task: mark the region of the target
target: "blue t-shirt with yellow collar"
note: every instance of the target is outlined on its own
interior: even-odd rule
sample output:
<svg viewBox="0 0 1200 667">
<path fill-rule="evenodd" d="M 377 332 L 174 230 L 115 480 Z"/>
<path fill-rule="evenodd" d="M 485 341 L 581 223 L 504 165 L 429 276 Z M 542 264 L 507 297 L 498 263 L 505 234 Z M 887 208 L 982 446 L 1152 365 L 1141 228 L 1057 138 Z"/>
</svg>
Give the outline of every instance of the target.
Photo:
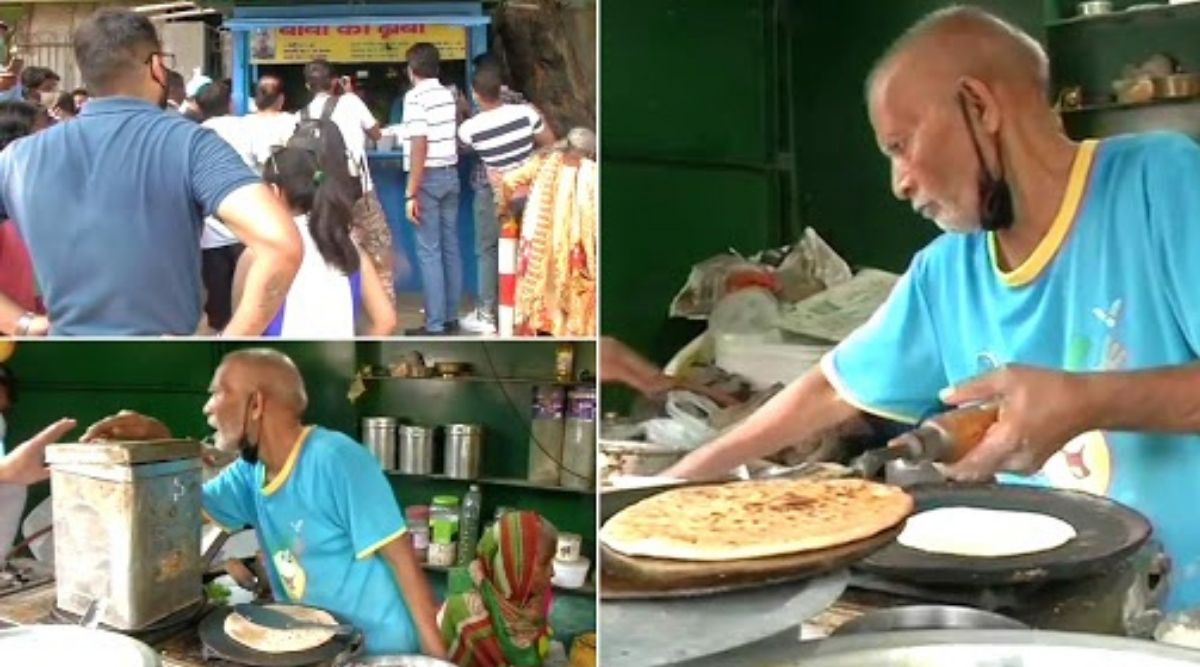
<svg viewBox="0 0 1200 667">
<path fill-rule="evenodd" d="M 1145 369 L 1194 363 L 1200 355 L 1200 148 L 1183 134 L 1151 133 L 1081 143 L 1062 204 L 1049 232 L 1026 262 L 1006 273 L 998 268 L 992 234 L 945 234 L 919 252 L 883 307 L 821 362 L 825 373 L 843 398 L 869 412 L 910 423 L 941 409 L 938 391 L 1010 362 L 1079 372 Z M 1146 514 L 1174 562 L 1169 609 L 1200 606 L 1200 534 L 1191 518 L 1200 501 L 1200 435 L 1099 432 L 1085 433 L 1064 446 L 1033 478 L 1006 479 L 1105 494 Z"/>
<path fill-rule="evenodd" d="M 227 530 L 244 526 L 253 527 L 266 558 L 273 591 L 277 600 L 315 606 L 339 613 L 364 632 L 367 654 L 402 654 L 419 652 L 419 642 L 411 615 L 388 563 L 376 551 L 406 531 L 402 512 L 377 461 L 360 445 L 346 435 L 318 427 L 307 427 L 277 477 L 265 485 L 265 467 L 262 462 L 252 465 L 240 459 L 203 486 L 203 505 L 207 516 Z"/>
</svg>

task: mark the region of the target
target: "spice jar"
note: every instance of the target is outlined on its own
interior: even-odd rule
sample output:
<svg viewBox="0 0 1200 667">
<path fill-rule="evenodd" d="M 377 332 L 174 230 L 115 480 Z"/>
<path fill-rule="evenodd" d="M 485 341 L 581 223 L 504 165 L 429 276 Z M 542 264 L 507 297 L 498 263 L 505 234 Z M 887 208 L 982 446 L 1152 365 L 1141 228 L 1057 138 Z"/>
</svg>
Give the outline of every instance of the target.
<svg viewBox="0 0 1200 667">
<path fill-rule="evenodd" d="M 456 544 L 459 526 L 459 499 L 455 496 L 438 496 L 433 498 L 433 504 L 430 510 L 430 525 L 432 533 L 432 539 L 429 544 L 428 561 L 429 565 L 446 566 L 451 566 L 455 563 L 456 549 Z"/>
<path fill-rule="evenodd" d="M 408 529 L 412 536 L 412 544 L 419 561 L 423 563 L 427 562 L 430 539 L 430 507 L 426 505 L 419 505 L 406 508 L 406 520 Z"/>
</svg>

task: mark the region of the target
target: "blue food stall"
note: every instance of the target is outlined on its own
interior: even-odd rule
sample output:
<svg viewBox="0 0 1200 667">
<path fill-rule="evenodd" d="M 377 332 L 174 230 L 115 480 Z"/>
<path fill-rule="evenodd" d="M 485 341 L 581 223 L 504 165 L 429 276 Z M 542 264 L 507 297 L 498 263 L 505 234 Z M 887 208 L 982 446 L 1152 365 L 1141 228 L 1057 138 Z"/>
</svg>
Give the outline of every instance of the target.
<svg viewBox="0 0 1200 667">
<path fill-rule="evenodd" d="M 469 98 L 473 59 L 487 50 L 489 18 L 480 2 L 428 2 L 424 3 L 265 6 L 257 5 L 235 5 L 232 17 L 223 23 L 232 34 L 232 86 L 236 114 L 249 112 L 255 83 L 261 75 L 273 74 L 283 80 L 287 111 L 296 111 L 312 99 L 303 82 L 303 65 L 321 57 L 333 64 L 338 75 L 351 78 L 355 90 L 384 127 L 400 123 L 403 96 L 409 85 L 405 72 L 405 52 L 417 42 L 433 42 L 442 54 L 441 82 L 448 86 L 456 86 Z M 374 150 L 368 145 L 368 165 L 394 237 L 396 260 L 395 284 L 398 293 L 419 293 L 422 286 L 416 258 L 415 235 L 403 208 L 406 181 L 400 145 L 384 150 Z M 472 197 L 469 174 L 475 157 L 468 157 L 459 162 L 462 185 L 458 234 L 462 250 L 465 293 L 474 294 L 477 288 Z"/>
</svg>

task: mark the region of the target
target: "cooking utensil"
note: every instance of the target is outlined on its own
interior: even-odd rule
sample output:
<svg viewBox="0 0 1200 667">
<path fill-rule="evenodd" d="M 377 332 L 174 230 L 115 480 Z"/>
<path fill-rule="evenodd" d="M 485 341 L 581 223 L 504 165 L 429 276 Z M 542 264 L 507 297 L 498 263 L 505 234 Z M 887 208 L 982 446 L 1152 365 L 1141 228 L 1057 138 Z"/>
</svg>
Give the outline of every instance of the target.
<svg viewBox="0 0 1200 667">
<path fill-rule="evenodd" d="M 841 625 L 833 632 L 833 636 L 901 631 L 934 630 L 1029 629 L 1026 625 L 1014 619 L 995 613 L 967 607 L 947 605 L 912 605 L 870 611 Z"/>
<path fill-rule="evenodd" d="M 0 630 L 0 652 L 6 665 L 46 665 L 50 666 L 94 664 L 96 656 L 102 656 L 107 660 L 105 664 L 135 667 L 158 667 L 162 664 L 159 655 L 143 642 L 118 633 L 69 625 L 28 625 Z"/>
<path fill-rule="evenodd" d="M 39 538 L 49 534 L 52 530 L 54 526 L 50 525 L 38 530 L 17 543 L 0 557 L 0 565 L 6 562 L 23 548 L 29 545 Z"/>
<path fill-rule="evenodd" d="M 348 663 L 345 667 L 456 667 L 453 663 L 426 656 L 414 655 L 394 655 L 392 656 L 375 656 L 358 658 Z"/>
<path fill-rule="evenodd" d="M 600 545 L 601 557 L 600 598 L 605 601 L 618 600 L 685 599 L 772 586 L 815 577 L 847 567 L 892 542 L 901 530 L 899 526 L 865 539 L 831 548 L 781 556 L 720 562 L 694 562 L 627 556 Z"/>
<path fill-rule="evenodd" d="M 1161 77 L 1153 78 L 1154 96 L 1161 99 L 1179 99 L 1193 97 L 1200 94 L 1200 74 L 1194 73 L 1176 73 Z"/>
<path fill-rule="evenodd" d="M 688 663 L 688 667 L 760 667 L 768 664 L 774 667 L 896 667 L 1055 667 L 1067 665 L 1086 665 L 1090 667 L 1189 667 L 1200 665 L 1200 652 L 1160 645 L 1147 641 L 1098 634 L 1036 630 L 936 630 L 837 637 L 815 642 L 800 642 L 793 636 L 781 635 L 736 651 Z"/>
<path fill-rule="evenodd" d="M 885 465 L 894 461 L 906 461 L 910 463 L 933 462 L 953 463 L 961 459 L 982 440 L 987 431 L 996 420 L 999 412 L 999 404 L 993 400 L 964 406 L 928 418 L 915 428 L 893 439 L 884 448 L 870 450 L 854 461 L 851 466 L 854 473 L 869 479 L 874 478 Z"/>
<path fill-rule="evenodd" d="M 47 527 L 51 527 L 53 522 L 52 511 L 52 499 L 47 497 L 35 506 L 23 520 L 21 530 L 24 535 L 31 535 Z M 49 532 L 36 539 L 32 539 L 27 546 L 37 561 L 42 562 L 53 563 L 54 549 L 53 533 Z"/>
<path fill-rule="evenodd" d="M 108 602 L 106 598 L 98 598 L 91 601 L 80 618 L 78 624 L 81 627 L 89 629 L 96 629 L 99 625 L 100 619 L 104 614 L 108 606 Z"/>
<path fill-rule="evenodd" d="M 451 424 L 445 426 L 445 439 L 444 448 L 445 474 L 449 477 L 463 479 L 475 479 L 480 476 L 483 439 L 483 426 L 476 424 Z"/>
<path fill-rule="evenodd" d="M 1078 6 L 1078 11 L 1080 16 L 1094 16 L 1111 13 L 1113 10 L 1113 3 L 1109 0 L 1087 0 L 1089 1 L 1080 2 Z"/>
<path fill-rule="evenodd" d="M 883 548 L 857 563 L 859 569 L 894 580 L 933 584 L 978 586 L 1026 583 L 1080 578 L 1101 573 L 1133 554 L 1149 537 L 1151 530 L 1148 520 L 1136 511 L 1107 498 L 1081 492 L 1003 484 L 941 484 L 910 488 L 918 513 L 940 507 L 972 507 L 1040 513 L 1061 519 L 1074 527 L 1077 537 L 1056 549 L 1010 557 L 983 558 L 924 552 L 907 547 L 897 542 Z"/>
<path fill-rule="evenodd" d="M 1142 74 L 1129 78 L 1119 79 L 1113 82 L 1113 89 L 1117 102 L 1124 104 L 1138 104 L 1148 102 L 1154 98 L 1155 92 L 1154 77 L 1146 74 Z"/>
<path fill-rule="evenodd" d="M 602 664 L 606 667 L 656 667 L 711 656 L 715 665 L 723 665 L 727 656 L 739 654 L 734 649 L 782 633 L 795 637 L 799 632 L 793 632 L 800 624 L 825 610 L 841 596 L 849 580 L 844 570 L 804 581 L 760 588 L 697 599 L 604 602 L 600 634 L 606 637 Z"/>
<path fill-rule="evenodd" d="M 205 648 L 205 657 L 226 660 L 234 663 L 256 667 L 306 667 L 316 664 L 340 664 L 355 657 L 360 653 L 362 645 L 362 634 L 356 631 L 349 636 L 336 635 L 320 646 L 309 650 L 283 653 L 270 653 L 258 651 L 245 646 L 228 636 L 224 629 L 225 618 L 235 610 L 227 606 L 221 606 L 209 613 L 199 624 L 198 633 Z M 344 618 L 332 614 L 340 625 L 346 622 Z"/>
<path fill-rule="evenodd" d="M 1058 105 L 1060 109 L 1069 110 L 1077 109 L 1083 106 L 1083 90 L 1082 86 L 1076 85 L 1063 88 L 1060 92 L 1058 99 Z"/>
<path fill-rule="evenodd" d="M 468 362 L 450 361 L 436 362 L 433 366 L 433 373 L 438 376 L 445 378 L 452 378 L 470 375 L 471 370 L 471 366 Z"/>
<path fill-rule="evenodd" d="M 261 605 L 249 604 L 238 604 L 233 607 L 235 611 L 257 625 L 273 629 L 283 630 L 306 629 L 319 629 L 333 632 L 339 636 L 355 632 L 355 626 L 348 624 L 331 624 L 298 620 L 282 612 Z"/>
</svg>

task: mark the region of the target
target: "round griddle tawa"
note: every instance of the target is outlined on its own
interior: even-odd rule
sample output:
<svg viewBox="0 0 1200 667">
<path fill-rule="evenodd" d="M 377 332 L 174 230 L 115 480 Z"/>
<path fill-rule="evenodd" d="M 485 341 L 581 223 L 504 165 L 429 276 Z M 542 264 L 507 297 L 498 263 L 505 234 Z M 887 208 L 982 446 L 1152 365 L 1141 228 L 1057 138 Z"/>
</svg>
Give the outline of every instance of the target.
<svg viewBox="0 0 1200 667">
<path fill-rule="evenodd" d="M 1056 549 L 1010 557 L 974 557 L 924 552 L 894 542 L 859 561 L 855 567 L 863 571 L 896 580 L 939 585 L 982 586 L 1076 579 L 1099 574 L 1129 557 L 1146 542 L 1152 532 L 1150 522 L 1138 512 L 1111 499 L 1082 492 L 1004 484 L 937 484 L 908 488 L 916 503 L 914 514 L 941 507 L 969 507 L 1037 513 L 1055 517 L 1072 525 L 1078 534 L 1074 539 Z"/>
<path fill-rule="evenodd" d="M 199 636 L 205 648 L 206 659 L 216 658 L 253 667 L 307 667 L 313 665 L 330 664 L 339 659 L 352 657 L 360 651 L 362 642 L 361 634 L 356 632 L 351 637 L 335 636 L 324 644 L 309 650 L 283 653 L 270 653 L 258 651 L 245 646 L 235 640 L 226 633 L 224 627 L 225 619 L 234 611 L 231 607 L 223 606 L 216 609 L 202 620 L 199 627 Z M 348 623 L 344 618 L 325 610 L 332 615 L 338 623 Z"/>
</svg>

